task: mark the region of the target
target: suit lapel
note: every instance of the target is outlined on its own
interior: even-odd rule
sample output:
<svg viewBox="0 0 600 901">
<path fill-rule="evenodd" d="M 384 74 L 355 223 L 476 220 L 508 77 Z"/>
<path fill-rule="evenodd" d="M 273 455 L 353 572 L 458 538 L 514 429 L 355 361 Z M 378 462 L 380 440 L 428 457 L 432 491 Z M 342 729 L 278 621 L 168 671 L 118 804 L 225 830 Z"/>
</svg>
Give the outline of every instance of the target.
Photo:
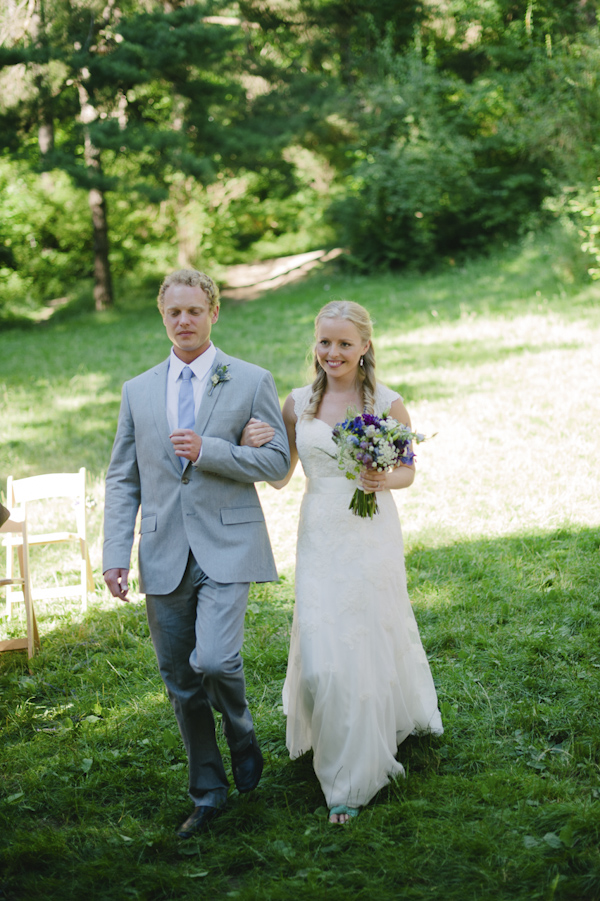
<svg viewBox="0 0 600 901">
<path fill-rule="evenodd" d="M 151 392 L 150 401 L 157 430 L 165 453 L 175 467 L 179 475 L 182 471 L 180 460 L 175 453 L 173 446 L 169 438 L 170 430 L 166 413 L 166 401 L 167 379 L 169 360 L 167 359 L 153 370 L 154 377 L 154 388 Z"/>
<path fill-rule="evenodd" d="M 205 430 L 210 417 L 224 387 L 227 382 L 220 382 L 213 387 L 211 380 L 212 375 L 216 372 L 217 367 L 224 365 L 229 365 L 230 361 L 229 357 L 216 348 L 216 354 L 208 378 L 205 392 L 200 405 L 196 419 L 195 432 L 201 436 Z"/>
</svg>

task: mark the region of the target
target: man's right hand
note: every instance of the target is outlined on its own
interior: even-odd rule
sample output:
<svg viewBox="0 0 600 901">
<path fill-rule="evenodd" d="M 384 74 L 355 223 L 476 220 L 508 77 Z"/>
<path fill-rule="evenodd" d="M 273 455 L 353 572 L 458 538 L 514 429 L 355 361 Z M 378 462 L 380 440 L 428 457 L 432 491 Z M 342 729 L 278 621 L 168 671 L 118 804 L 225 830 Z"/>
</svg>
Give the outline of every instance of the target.
<svg viewBox="0 0 600 901">
<path fill-rule="evenodd" d="M 103 574 L 106 583 L 112 595 L 124 601 L 129 602 L 127 595 L 129 589 L 128 582 L 128 576 L 129 570 L 118 568 L 108 570 Z"/>
</svg>

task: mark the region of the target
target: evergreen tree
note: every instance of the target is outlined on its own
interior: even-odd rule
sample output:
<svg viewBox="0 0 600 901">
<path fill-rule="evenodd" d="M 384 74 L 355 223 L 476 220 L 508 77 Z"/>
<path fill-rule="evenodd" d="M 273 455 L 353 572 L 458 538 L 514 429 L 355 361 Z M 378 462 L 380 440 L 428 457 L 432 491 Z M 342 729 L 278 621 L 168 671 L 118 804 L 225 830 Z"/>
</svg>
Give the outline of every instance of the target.
<svg viewBox="0 0 600 901">
<path fill-rule="evenodd" d="M 36 0 L 40 28 L 25 28 L 11 46 L 0 47 L 0 61 L 5 78 L 16 75 L 28 88 L 3 106 L 0 124 L 4 148 L 17 158 L 25 158 L 39 170 L 65 169 L 76 185 L 88 191 L 94 238 L 94 295 L 98 310 L 112 304 L 106 194 L 116 191 L 157 201 L 166 197 L 175 173 L 183 173 L 205 184 L 213 178 L 220 158 L 234 155 L 235 136 L 229 133 L 233 120 L 244 113 L 244 92 L 239 81 L 241 32 L 231 20 L 219 21 L 212 3 L 143 12 L 133 0 L 86 1 L 85 6 L 74 7 L 66 0 L 47 0 L 44 10 Z M 48 139 L 42 144 L 34 138 L 41 127 Z"/>
</svg>

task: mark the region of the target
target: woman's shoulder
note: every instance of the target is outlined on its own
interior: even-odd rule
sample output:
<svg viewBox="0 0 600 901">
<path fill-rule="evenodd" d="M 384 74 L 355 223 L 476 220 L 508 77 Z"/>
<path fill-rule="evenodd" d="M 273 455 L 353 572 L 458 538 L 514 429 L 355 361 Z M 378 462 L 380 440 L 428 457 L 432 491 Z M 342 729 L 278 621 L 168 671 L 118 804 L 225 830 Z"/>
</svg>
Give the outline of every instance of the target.
<svg viewBox="0 0 600 901">
<path fill-rule="evenodd" d="M 312 392 L 312 385 L 311 384 L 301 387 L 292 389 L 291 394 L 294 405 L 294 411 L 298 419 L 301 417 L 310 400 Z"/>
<path fill-rule="evenodd" d="M 396 391 L 381 383 L 377 382 L 375 396 L 376 405 L 379 410 L 385 409 L 389 409 L 390 406 L 395 400 L 399 400 L 403 401 L 403 397 Z"/>
</svg>

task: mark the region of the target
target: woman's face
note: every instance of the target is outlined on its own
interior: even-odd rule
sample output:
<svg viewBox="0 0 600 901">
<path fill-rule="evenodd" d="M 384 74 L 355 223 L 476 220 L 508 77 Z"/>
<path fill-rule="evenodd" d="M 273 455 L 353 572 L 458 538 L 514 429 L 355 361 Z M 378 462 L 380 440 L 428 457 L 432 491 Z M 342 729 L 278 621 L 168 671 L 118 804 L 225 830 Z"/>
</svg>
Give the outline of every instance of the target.
<svg viewBox="0 0 600 901">
<path fill-rule="evenodd" d="M 364 344 L 355 325 L 348 320 L 337 318 L 322 318 L 317 326 L 316 335 L 316 353 L 319 364 L 328 376 L 332 378 L 341 378 L 345 376 L 356 375 L 360 360 L 369 347 L 370 342 Z"/>
</svg>

